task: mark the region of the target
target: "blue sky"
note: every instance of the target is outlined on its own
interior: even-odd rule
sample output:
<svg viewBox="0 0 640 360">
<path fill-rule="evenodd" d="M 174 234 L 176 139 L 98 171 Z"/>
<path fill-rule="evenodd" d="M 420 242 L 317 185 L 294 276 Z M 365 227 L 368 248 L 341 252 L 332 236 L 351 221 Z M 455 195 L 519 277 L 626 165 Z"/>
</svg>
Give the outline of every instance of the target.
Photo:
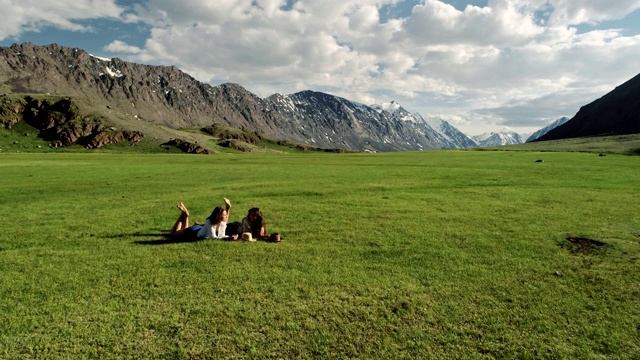
<svg viewBox="0 0 640 360">
<path fill-rule="evenodd" d="M 54 43 L 84 49 L 97 56 L 114 57 L 147 64 L 174 65 L 201 81 L 214 85 L 235 81 L 263 98 L 275 92 L 286 94 L 308 89 L 326 92 L 366 104 L 396 101 L 408 110 L 427 117 L 444 119 L 471 135 L 498 130 L 506 126 L 520 132 L 532 132 L 563 116 L 573 116 L 581 106 L 593 101 L 640 72 L 640 0 L 620 0 L 605 3 L 600 0 L 488 0 L 472 1 L 405 0 L 186 0 L 179 2 L 168 0 L 61 0 L 52 3 L 35 0 L 4 0 L 0 23 L 0 47 L 25 42 L 43 45 Z"/>
</svg>

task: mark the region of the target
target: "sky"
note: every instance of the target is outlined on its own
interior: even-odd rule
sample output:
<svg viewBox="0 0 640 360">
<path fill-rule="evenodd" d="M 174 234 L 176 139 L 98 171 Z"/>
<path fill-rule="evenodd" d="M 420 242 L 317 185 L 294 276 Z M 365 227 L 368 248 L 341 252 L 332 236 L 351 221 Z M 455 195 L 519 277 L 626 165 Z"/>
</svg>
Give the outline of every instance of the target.
<svg viewBox="0 0 640 360">
<path fill-rule="evenodd" d="M 420 113 L 423 117 L 444 119 L 471 136 L 507 128 L 523 133 L 533 132 L 563 116 L 572 117 L 580 108 L 604 95 L 640 72 L 640 0 L 251 0 L 61 0 L 44 2 L 40 0 L 0 0 L 0 46 L 29 42 L 38 45 L 58 44 L 83 49 L 94 55 L 153 65 L 174 65 L 198 80 L 215 86 L 227 82 L 237 83 L 263 98 L 275 93 L 290 94 L 304 90 L 321 91 L 367 105 L 397 101 L 408 111 Z"/>
</svg>

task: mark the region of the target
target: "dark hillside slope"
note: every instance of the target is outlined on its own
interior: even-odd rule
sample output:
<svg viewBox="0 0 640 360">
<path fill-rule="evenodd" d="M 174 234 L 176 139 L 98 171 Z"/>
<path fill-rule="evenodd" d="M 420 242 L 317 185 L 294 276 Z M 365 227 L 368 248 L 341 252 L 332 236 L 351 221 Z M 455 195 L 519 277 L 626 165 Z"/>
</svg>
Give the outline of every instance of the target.
<svg viewBox="0 0 640 360">
<path fill-rule="evenodd" d="M 601 98 L 581 108 L 573 118 L 566 123 L 550 131 L 535 141 L 555 140 L 559 139 L 594 136 L 631 134 L 640 133 L 640 74 L 619 86 Z"/>
</svg>

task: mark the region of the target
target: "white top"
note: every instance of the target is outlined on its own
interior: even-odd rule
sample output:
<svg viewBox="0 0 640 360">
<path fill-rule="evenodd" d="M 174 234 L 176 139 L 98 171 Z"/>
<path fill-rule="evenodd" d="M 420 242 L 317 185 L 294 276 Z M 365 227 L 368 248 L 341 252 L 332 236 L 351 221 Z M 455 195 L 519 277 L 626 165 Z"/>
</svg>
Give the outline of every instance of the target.
<svg viewBox="0 0 640 360">
<path fill-rule="evenodd" d="M 216 226 L 211 224 L 211 222 L 208 218 L 202 228 L 197 234 L 198 238 L 211 239 L 218 239 L 223 238 L 227 235 L 225 235 L 227 223 L 223 221 L 219 224 L 218 231 L 216 231 Z"/>
</svg>

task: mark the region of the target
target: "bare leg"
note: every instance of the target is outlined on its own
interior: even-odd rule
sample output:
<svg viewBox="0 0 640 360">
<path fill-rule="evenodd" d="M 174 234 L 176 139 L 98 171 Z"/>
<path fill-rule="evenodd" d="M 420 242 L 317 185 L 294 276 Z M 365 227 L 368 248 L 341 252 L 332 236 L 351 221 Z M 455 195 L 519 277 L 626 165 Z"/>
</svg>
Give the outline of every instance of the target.
<svg viewBox="0 0 640 360">
<path fill-rule="evenodd" d="M 184 229 L 188 228 L 189 226 L 189 212 L 183 203 L 182 202 L 177 206 L 181 213 L 173 227 L 171 231 L 172 236 L 173 235 L 180 235 Z"/>
</svg>

